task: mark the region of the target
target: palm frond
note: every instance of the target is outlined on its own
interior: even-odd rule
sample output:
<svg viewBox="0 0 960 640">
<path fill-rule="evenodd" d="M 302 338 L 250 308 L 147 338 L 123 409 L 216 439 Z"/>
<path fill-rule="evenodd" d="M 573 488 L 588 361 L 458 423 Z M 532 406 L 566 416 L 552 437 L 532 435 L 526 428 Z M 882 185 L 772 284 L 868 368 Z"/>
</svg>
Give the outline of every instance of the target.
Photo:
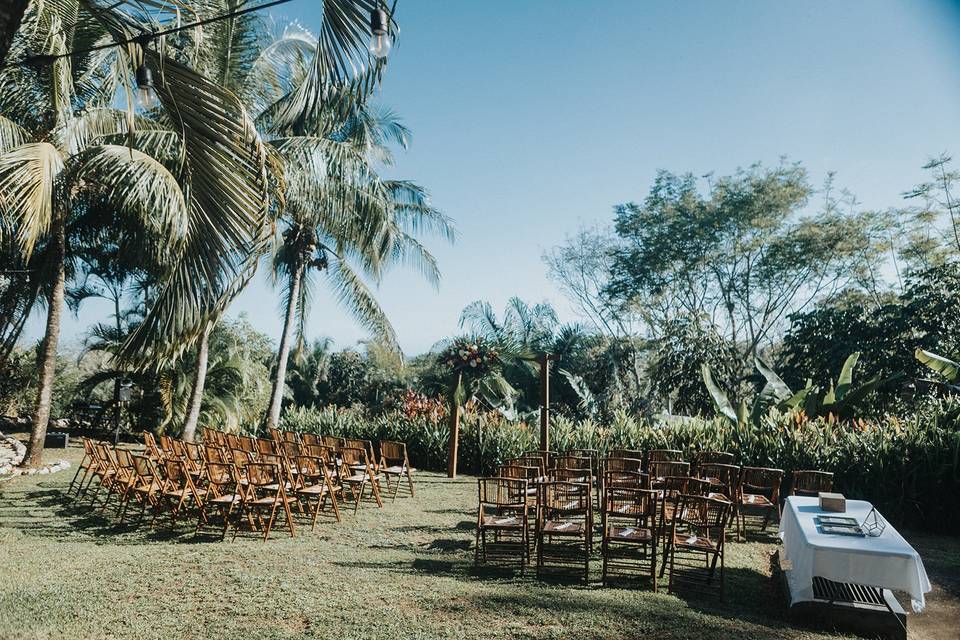
<svg viewBox="0 0 960 640">
<path fill-rule="evenodd" d="M 24 256 L 29 259 L 36 242 L 48 231 L 53 215 L 55 181 L 64 168 L 63 158 L 57 148 L 46 141 L 22 145 L 0 155 L 0 215 L 3 219 L 0 229 L 1 234 L 6 228 L 11 231 Z"/>
</svg>

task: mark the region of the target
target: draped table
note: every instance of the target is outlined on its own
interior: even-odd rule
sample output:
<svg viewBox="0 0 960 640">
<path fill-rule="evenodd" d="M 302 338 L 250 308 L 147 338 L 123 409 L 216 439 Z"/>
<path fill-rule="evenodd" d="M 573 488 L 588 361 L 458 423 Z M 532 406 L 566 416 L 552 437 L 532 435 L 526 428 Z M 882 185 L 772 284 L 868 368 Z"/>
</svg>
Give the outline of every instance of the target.
<svg viewBox="0 0 960 640">
<path fill-rule="evenodd" d="M 849 583 L 905 592 L 910 596 L 913 610 L 920 613 L 925 606 L 925 594 L 932 589 L 919 555 L 889 522 L 879 537 L 853 536 L 823 533 L 815 520 L 815 516 L 842 516 L 854 518 L 861 524 L 873 508 L 868 501 L 846 500 L 846 513 L 825 512 L 819 508 L 819 498 L 792 496 L 787 498 L 778 532 L 783 542 L 783 553 L 787 562 L 784 567 L 793 602 L 814 600 L 813 577 L 818 576 L 835 582 Z"/>
</svg>

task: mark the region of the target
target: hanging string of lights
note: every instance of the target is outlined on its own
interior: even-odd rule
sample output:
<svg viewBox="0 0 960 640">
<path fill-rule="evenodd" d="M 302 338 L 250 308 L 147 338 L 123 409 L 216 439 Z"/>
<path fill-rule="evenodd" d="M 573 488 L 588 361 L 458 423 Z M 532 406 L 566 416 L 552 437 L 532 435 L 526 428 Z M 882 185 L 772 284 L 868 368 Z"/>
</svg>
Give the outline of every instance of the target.
<svg viewBox="0 0 960 640">
<path fill-rule="evenodd" d="M 288 3 L 293 0 L 272 0 L 263 4 L 251 6 L 224 14 L 156 31 L 145 32 L 129 38 L 60 54 L 39 54 L 27 57 L 20 63 L 31 65 L 49 65 L 59 59 L 125 45 L 135 43 L 145 47 L 153 40 L 157 38 L 269 8 Z M 376 8 L 372 9 L 370 15 L 370 26 L 371 38 L 368 51 L 376 58 L 386 58 L 392 47 L 392 41 L 389 34 L 389 23 L 387 12 L 377 3 Z M 136 81 L 141 93 L 151 93 L 154 87 L 152 73 L 146 65 L 141 65 L 136 71 Z"/>
</svg>

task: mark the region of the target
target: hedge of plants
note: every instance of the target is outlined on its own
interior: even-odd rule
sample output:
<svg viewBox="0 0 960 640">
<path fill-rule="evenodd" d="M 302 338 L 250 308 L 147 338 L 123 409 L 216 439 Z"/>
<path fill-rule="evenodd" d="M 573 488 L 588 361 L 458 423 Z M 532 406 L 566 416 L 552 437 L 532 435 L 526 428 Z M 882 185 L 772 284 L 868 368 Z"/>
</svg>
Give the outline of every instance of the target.
<svg viewBox="0 0 960 640">
<path fill-rule="evenodd" d="M 953 420 L 942 421 L 934 410 L 905 421 L 891 416 L 879 422 L 855 421 L 841 422 L 822 418 L 811 420 L 797 413 L 771 413 L 758 424 L 734 425 L 727 420 L 692 418 L 670 425 L 653 424 L 625 413 L 616 414 L 607 425 L 588 421 L 575 422 L 556 416 L 551 425 L 551 449 L 592 448 L 602 453 L 614 448 L 671 448 L 683 450 L 689 458 L 699 450 L 732 451 L 743 465 L 777 467 L 788 471 L 803 469 L 827 470 L 835 473 L 835 489 L 850 498 L 869 500 L 898 526 L 943 532 L 960 531 L 960 431 Z M 405 441 L 415 468 L 444 471 L 449 430 L 442 411 L 398 411 L 373 417 L 354 409 L 292 409 L 284 415 L 284 429 L 378 440 Z M 501 461 L 539 447 L 539 425 L 508 422 L 500 414 L 467 410 L 462 418 L 459 471 L 474 474 L 490 474 Z"/>
</svg>

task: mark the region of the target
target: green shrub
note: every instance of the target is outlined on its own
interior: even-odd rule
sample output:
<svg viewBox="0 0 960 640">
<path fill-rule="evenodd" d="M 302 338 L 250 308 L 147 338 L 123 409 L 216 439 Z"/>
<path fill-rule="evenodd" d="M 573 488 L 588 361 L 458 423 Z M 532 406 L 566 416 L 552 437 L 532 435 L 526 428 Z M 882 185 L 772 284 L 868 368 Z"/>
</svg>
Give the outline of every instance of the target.
<svg viewBox="0 0 960 640">
<path fill-rule="evenodd" d="M 743 465 L 777 467 L 788 471 L 804 469 L 817 469 L 835 472 L 835 489 L 850 498 L 872 501 L 893 523 L 940 532 L 960 528 L 960 432 L 953 421 L 941 423 L 942 408 L 933 407 L 908 420 L 891 417 L 878 423 L 857 421 L 843 423 L 827 419 L 808 420 L 800 414 L 769 413 L 758 425 L 735 425 L 724 419 L 693 419 L 670 426 L 656 425 L 619 411 L 607 425 L 587 420 L 576 422 L 557 416 L 551 426 L 551 449 L 592 448 L 604 453 L 613 448 L 671 448 L 683 450 L 688 460 L 699 450 L 734 451 Z M 284 414 L 283 427 L 291 430 L 378 440 L 406 441 L 413 466 L 424 469 L 445 470 L 449 429 L 445 420 L 434 417 L 408 416 L 399 411 L 371 417 L 356 409 L 293 409 Z M 491 474 L 500 462 L 539 447 L 539 426 L 508 422 L 499 414 L 466 410 L 462 419 L 459 470 L 464 473 Z"/>
</svg>

